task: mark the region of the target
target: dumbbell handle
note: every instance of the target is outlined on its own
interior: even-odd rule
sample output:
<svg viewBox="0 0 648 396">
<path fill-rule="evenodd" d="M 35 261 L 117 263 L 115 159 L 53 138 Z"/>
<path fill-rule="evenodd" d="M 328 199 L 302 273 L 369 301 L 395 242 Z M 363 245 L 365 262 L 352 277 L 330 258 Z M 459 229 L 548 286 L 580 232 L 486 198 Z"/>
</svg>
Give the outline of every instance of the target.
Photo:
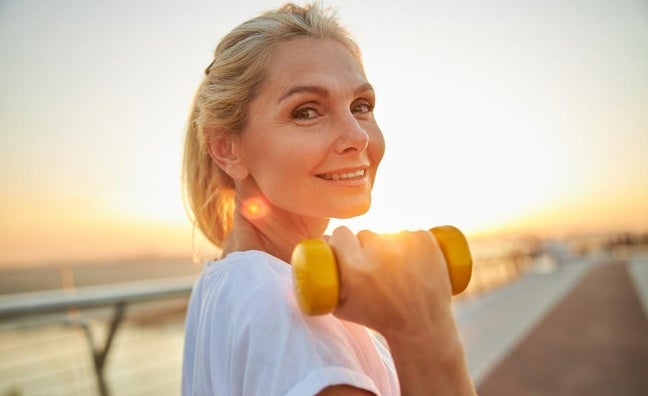
<svg viewBox="0 0 648 396">
<path fill-rule="evenodd" d="M 335 258 L 331 249 L 327 243 L 319 239 L 307 239 L 298 244 L 293 252 L 291 261 L 295 291 L 299 305 L 303 312 L 309 315 L 318 315 L 332 312 L 337 306 L 339 298 L 339 279 L 338 270 Z M 430 231 L 435 237 L 447 263 L 453 295 L 461 293 L 469 283 L 472 271 L 472 258 L 466 238 L 461 231 L 452 226 L 447 225 L 433 228 Z"/>
</svg>

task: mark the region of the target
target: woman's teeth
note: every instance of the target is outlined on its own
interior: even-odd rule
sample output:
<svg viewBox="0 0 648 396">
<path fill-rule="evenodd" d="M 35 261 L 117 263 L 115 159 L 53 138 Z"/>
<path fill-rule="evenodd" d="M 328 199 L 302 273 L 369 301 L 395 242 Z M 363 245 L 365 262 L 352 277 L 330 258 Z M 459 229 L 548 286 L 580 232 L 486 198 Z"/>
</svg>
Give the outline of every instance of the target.
<svg viewBox="0 0 648 396">
<path fill-rule="evenodd" d="M 347 179 L 364 176 L 365 172 L 364 168 L 353 172 L 340 173 L 330 174 L 325 174 L 321 175 L 321 177 L 327 180 L 342 180 Z"/>
</svg>

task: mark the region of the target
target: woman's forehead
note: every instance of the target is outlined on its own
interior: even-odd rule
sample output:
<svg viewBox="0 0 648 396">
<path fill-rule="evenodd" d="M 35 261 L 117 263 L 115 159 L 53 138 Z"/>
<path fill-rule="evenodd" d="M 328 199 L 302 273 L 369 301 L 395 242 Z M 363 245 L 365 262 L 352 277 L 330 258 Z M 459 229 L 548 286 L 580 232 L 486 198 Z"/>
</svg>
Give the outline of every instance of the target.
<svg viewBox="0 0 648 396">
<path fill-rule="evenodd" d="M 341 43 L 332 39 L 298 38 L 279 44 L 273 54 L 268 65 L 266 86 L 274 91 L 273 95 L 280 99 L 300 87 L 318 87 L 324 90 L 329 91 L 341 88 L 356 89 L 360 86 L 366 85 L 367 81 L 361 65 L 347 48 Z"/>
</svg>

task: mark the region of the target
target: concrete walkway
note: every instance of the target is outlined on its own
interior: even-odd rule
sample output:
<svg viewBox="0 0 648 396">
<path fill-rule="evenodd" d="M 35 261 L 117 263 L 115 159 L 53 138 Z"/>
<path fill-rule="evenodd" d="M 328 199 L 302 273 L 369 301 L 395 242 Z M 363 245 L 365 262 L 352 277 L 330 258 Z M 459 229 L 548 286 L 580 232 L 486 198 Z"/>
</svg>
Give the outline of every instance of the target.
<svg viewBox="0 0 648 396">
<path fill-rule="evenodd" d="M 644 395 L 648 394 L 648 323 L 648 255 L 637 255 L 627 260 L 620 261 L 605 257 L 573 261 L 549 271 L 532 272 L 514 284 L 474 300 L 457 301 L 455 311 L 465 345 L 470 370 L 480 395 L 502 394 L 549 395 Z"/>
</svg>

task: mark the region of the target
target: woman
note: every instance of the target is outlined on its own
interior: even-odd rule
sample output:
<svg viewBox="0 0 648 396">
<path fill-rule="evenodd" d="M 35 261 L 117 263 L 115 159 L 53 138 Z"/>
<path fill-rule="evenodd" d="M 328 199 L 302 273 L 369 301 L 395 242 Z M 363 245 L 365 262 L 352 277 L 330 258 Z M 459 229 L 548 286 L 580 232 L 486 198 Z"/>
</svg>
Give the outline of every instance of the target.
<svg viewBox="0 0 648 396">
<path fill-rule="evenodd" d="M 372 185 L 385 148 L 383 137 L 373 115 L 375 94 L 365 75 L 358 48 L 332 15 L 317 7 L 288 5 L 241 24 L 221 41 L 196 96 L 185 144 L 184 179 L 188 200 L 200 230 L 223 251 L 221 259 L 208 263 L 192 294 L 187 316 L 183 379 L 183 395 L 386 395 L 473 394 L 473 388 L 468 374 L 461 342 L 450 306 L 450 288 L 444 260 L 431 234 L 421 231 L 386 237 L 363 231 L 356 236 L 342 226 L 327 239 L 338 259 L 342 287 L 340 303 L 333 316 L 309 317 L 301 315 L 294 296 L 289 261 L 293 247 L 303 239 L 322 236 L 331 217 L 346 218 L 364 213 L 370 206 Z M 390 352 L 366 330 L 366 326 L 384 335 Z"/>
</svg>

